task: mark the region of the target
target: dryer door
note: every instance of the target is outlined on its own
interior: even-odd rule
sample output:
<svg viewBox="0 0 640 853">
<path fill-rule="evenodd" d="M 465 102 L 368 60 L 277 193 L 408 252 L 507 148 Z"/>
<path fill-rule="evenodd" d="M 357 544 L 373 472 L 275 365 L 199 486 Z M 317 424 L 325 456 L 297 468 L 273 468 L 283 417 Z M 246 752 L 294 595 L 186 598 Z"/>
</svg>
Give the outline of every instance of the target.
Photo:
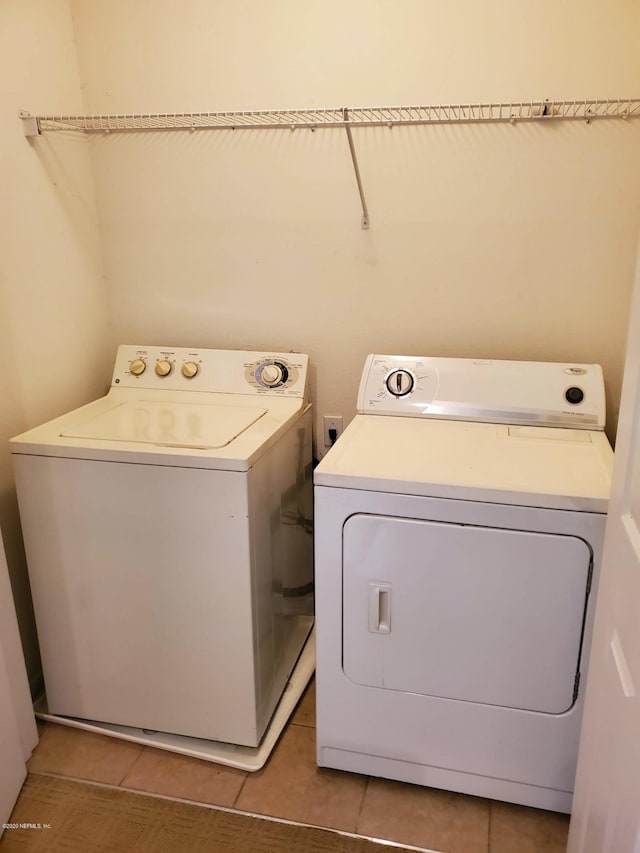
<svg viewBox="0 0 640 853">
<path fill-rule="evenodd" d="M 582 539 L 572 536 L 358 514 L 348 518 L 343 530 L 343 668 L 347 677 L 358 684 L 445 698 L 558 714 L 566 711 L 573 705 L 591 566 L 591 549 Z"/>
</svg>

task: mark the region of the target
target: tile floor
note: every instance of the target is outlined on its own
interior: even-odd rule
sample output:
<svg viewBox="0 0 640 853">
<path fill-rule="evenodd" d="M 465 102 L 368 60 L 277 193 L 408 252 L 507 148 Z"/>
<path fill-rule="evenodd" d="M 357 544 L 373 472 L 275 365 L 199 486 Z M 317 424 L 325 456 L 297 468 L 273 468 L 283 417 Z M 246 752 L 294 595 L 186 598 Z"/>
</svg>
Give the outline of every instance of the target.
<svg viewBox="0 0 640 853">
<path fill-rule="evenodd" d="M 28 764 L 31 772 L 50 773 L 303 822 L 449 853 L 563 853 L 567 847 L 568 816 L 339 771 L 318 768 L 315 761 L 315 694 L 312 680 L 266 766 L 254 774 L 51 723 L 40 723 L 40 742 Z"/>
</svg>

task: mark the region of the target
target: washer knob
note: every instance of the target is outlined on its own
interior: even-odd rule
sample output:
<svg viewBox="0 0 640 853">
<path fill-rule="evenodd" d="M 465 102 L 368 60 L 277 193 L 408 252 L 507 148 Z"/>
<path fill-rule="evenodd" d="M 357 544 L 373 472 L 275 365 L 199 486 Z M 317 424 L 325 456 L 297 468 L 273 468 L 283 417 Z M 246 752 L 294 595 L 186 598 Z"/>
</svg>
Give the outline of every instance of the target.
<svg viewBox="0 0 640 853">
<path fill-rule="evenodd" d="M 164 359 L 157 362 L 155 369 L 157 375 L 163 377 L 167 376 L 171 373 L 172 367 L 171 362 Z"/>
<path fill-rule="evenodd" d="M 266 364 L 261 371 L 261 378 L 265 385 L 272 387 L 281 382 L 283 374 L 281 368 L 276 364 Z"/>
<path fill-rule="evenodd" d="M 199 367 L 196 363 L 192 362 L 185 362 L 182 366 L 182 372 L 183 376 L 189 379 L 193 378 L 197 375 L 199 371 Z"/>
<path fill-rule="evenodd" d="M 129 369 L 132 374 L 138 376 L 142 374 L 146 369 L 146 363 L 141 359 L 134 359 L 130 364 Z"/>
</svg>

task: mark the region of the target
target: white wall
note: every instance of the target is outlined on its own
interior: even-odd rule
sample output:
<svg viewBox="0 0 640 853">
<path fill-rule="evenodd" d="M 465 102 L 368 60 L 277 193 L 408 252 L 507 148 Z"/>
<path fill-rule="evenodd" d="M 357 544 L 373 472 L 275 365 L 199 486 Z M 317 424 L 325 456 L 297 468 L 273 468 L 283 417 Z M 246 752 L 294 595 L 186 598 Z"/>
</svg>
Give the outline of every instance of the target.
<svg viewBox="0 0 640 853">
<path fill-rule="evenodd" d="M 83 109 L 68 0 L 4 0 L 0 5 L 0 55 L 3 59 L 0 86 L 0 365 L 0 517 L 27 663 L 32 680 L 38 675 L 39 663 L 7 441 L 13 435 L 103 393 L 111 369 L 112 345 L 108 324 L 94 197 L 86 144 L 80 139 L 55 140 L 49 137 L 29 143 L 23 135 L 18 109 L 41 110 Z"/>
<path fill-rule="evenodd" d="M 619 394 L 634 248 L 640 218 L 639 121 L 546 125 L 488 125 L 358 130 L 354 133 L 371 217 L 371 230 L 361 231 L 359 203 L 343 130 L 145 134 L 91 138 L 105 249 L 105 262 L 116 337 L 119 341 L 304 350 L 313 357 L 315 413 L 352 416 L 362 360 L 368 351 L 553 360 L 599 361 L 605 366 L 612 432 Z M 640 95 L 640 55 L 636 48 L 640 6 L 635 0 L 438 1 L 434 0 L 216 0 L 136 0 L 71 0 L 87 108 L 92 112 L 262 109 L 553 98 L 631 97 Z"/>
</svg>

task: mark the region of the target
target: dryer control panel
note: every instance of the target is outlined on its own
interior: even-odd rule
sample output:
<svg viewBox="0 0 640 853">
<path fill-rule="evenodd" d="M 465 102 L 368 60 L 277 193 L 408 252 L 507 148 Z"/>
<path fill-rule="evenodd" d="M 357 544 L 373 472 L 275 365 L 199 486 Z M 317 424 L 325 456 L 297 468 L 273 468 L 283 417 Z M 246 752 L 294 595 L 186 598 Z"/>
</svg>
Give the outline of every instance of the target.
<svg viewBox="0 0 640 853">
<path fill-rule="evenodd" d="M 584 364 L 420 357 L 370 354 L 366 360 L 359 388 L 357 407 L 358 413 L 462 420 L 485 422 L 578 428 L 603 430 L 605 423 L 605 394 L 601 366 L 594 364 Z"/>
<path fill-rule="evenodd" d="M 159 347 L 122 345 L 118 349 L 111 386 L 213 393 L 234 393 L 305 398 L 307 387 L 308 355 L 300 353 L 284 353 Z"/>
</svg>

